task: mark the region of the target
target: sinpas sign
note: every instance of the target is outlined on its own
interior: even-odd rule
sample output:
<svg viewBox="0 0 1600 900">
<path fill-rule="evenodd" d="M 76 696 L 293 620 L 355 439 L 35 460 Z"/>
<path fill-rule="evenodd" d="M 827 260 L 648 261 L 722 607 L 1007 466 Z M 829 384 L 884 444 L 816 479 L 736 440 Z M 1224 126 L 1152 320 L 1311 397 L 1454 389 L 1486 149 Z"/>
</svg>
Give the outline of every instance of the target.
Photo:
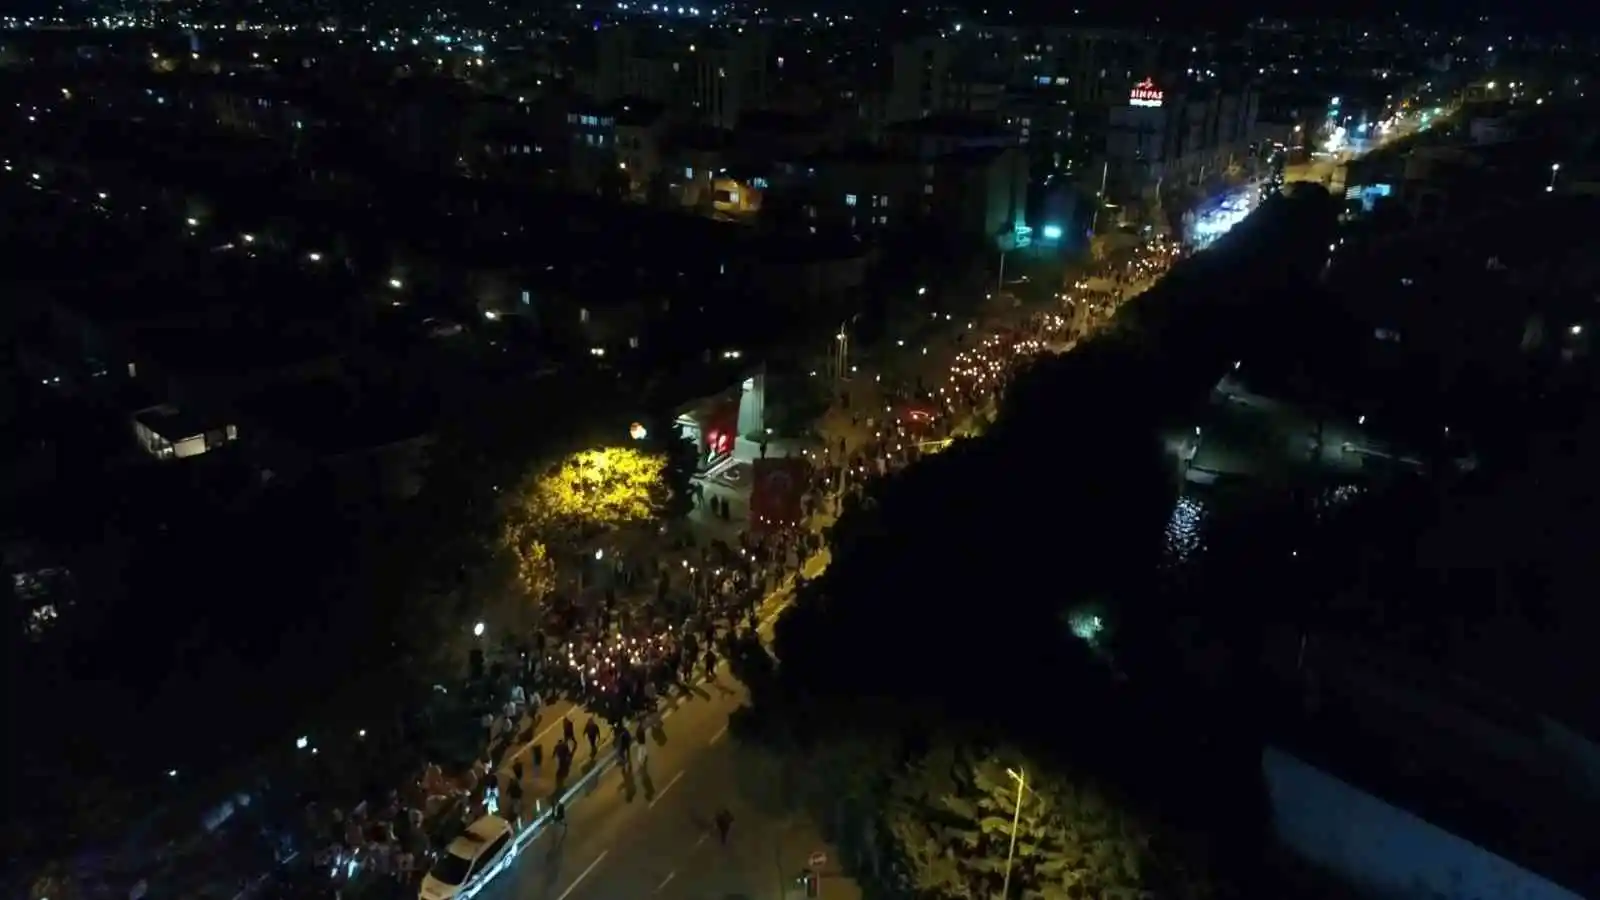
<svg viewBox="0 0 1600 900">
<path fill-rule="evenodd" d="M 1151 79 L 1147 78 L 1134 86 L 1130 93 L 1130 106 L 1158 108 L 1162 106 L 1164 93 L 1157 88 Z"/>
</svg>

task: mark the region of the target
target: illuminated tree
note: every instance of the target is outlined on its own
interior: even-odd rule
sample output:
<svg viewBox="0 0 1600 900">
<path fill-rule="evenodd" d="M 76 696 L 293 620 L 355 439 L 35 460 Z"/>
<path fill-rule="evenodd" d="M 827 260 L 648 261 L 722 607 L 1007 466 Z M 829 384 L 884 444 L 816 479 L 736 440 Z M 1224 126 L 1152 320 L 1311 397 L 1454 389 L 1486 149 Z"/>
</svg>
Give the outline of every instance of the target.
<svg viewBox="0 0 1600 900">
<path fill-rule="evenodd" d="M 629 447 L 612 447 L 576 452 L 535 478 L 523 498 L 524 515 L 545 541 L 583 537 L 654 519 L 671 499 L 664 475 L 667 465 L 666 456 Z"/>
<path fill-rule="evenodd" d="M 511 579 L 525 599 L 536 601 L 545 596 L 555 586 L 556 572 L 554 561 L 550 557 L 548 548 L 538 532 L 536 522 L 523 517 L 509 518 L 502 536 L 502 548 L 509 555 L 512 572 Z"/>
</svg>

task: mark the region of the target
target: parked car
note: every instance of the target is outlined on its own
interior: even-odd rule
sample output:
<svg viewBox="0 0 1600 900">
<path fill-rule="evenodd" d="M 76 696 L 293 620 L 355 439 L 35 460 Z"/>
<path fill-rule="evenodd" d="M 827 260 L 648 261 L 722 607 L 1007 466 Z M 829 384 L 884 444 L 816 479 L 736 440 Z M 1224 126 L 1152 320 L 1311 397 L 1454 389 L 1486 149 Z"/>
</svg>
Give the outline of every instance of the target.
<svg viewBox="0 0 1600 900">
<path fill-rule="evenodd" d="M 420 900 L 462 900 L 475 894 L 496 875 L 508 867 L 512 859 L 511 848 L 514 833 L 509 821 L 488 814 L 471 823 L 462 835 L 452 841 L 443 855 L 424 878 L 419 893 Z"/>
</svg>

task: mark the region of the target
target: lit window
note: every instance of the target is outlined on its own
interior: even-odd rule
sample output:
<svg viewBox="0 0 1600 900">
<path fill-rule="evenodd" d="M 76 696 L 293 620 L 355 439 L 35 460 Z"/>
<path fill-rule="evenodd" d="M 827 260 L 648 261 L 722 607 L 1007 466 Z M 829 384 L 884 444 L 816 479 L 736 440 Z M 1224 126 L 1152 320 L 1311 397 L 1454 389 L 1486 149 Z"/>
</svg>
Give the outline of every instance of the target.
<svg viewBox="0 0 1600 900">
<path fill-rule="evenodd" d="M 880 208 L 888 208 L 889 204 L 889 197 L 885 195 L 878 198 L 879 203 L 878 204 Z"/>
<path fill-rule="evenodd" d="M 934 187 L 932 183 L 924 184 L 923 190 L 924 196 L 932 195 L 934 191 Z"/>
<path fill-rule="evenodd" d="M 858 199 L 856 194 L 845 194 L 845 202 L 847 206 L 853 207 L 857 205 L 857 201 Z"/>
<path fill-rule="evenodd" d="M 686 167 L 684 171 L 685 177 L 686 179 L 690 180 L 694 179 L 694 169 L 691 167 Z"/>
</svg>

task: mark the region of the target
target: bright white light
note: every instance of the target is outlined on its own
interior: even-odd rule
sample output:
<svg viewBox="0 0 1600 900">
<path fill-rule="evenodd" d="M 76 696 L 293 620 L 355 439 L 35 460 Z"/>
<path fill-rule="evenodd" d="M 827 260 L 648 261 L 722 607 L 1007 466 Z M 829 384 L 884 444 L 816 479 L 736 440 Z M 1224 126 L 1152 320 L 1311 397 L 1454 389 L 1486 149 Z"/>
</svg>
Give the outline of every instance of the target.
<svg viewBox="0 0 1600 900">
<path fill-rule="evenodd" d="M 309 738 L 306 736 L 301 736 L 296 741 L 296 749 L 306 749 L 309 745 Z"/>
<path fill-rule="evenodd" d="M 312 263 L 320 262 L 323 258 L 321 253 L 313 251 L 307 254 L 307 259 Z"/>
<path fill-rule="evenodd" d="M 404 286 L 402 281 L 397 278 L 391 278 L 388 282 L 389 286 L 394 289 L 400 289 Z"/>
<path fill-rule="evenodd" d="M 480 638 L 485 632 L 485 624 L 480 621 L 475 624 L 473 628 L 473 635 Z"/>
<path fill-rule="evenodd" d="M 1045 240 L 1053 241 L 1061 239 L 1063 232 L 1062 228 L 1057 225 L 1045 225 L 1042 230 L 1042 235 Z"/>
<path fill-rule="evenodd" d="M 254 235 L 249 233 L 245 233 L 241 235 L 242 239 L 245 243 L 253 243 L 256 239 Z"/>
</svg>

